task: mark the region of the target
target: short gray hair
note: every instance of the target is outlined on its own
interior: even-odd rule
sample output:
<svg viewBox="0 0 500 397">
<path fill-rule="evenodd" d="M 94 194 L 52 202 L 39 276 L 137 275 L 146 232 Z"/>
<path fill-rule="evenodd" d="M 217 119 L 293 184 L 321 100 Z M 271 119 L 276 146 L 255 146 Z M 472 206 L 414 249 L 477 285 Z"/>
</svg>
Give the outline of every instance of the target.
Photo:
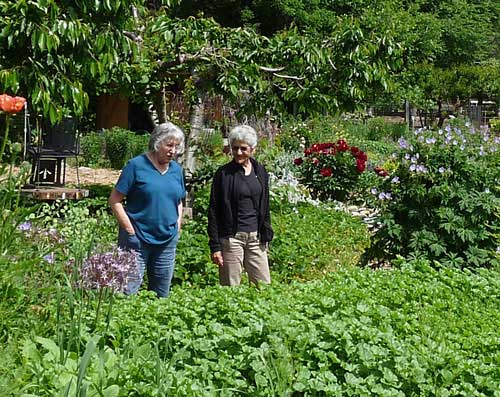
<svg viewBox="0 0 500 397">
<path fill-rule="evenodd" d="M 179 127 L 174 124 L 170 122 L 166 122 L 156 126 L 151 134 L 149 142 L 149 151 L 158 151 L 159 147 L 166 140 L 174 140 L 178 142 L 177 149 L 177 154 L 181 155 L 184 151 L 185 139 L 183 131 Z"/>
<path fill-rule="evenodd" d="M 241 141 L 246 143 L 252 148 L 256 147 L 257 143 L 257 134 L 254 128 L 250 126 L 246 125 L 238 125 L 231 129 L 228 139 L 231 146 L 234 141 Z"/>
</svg>

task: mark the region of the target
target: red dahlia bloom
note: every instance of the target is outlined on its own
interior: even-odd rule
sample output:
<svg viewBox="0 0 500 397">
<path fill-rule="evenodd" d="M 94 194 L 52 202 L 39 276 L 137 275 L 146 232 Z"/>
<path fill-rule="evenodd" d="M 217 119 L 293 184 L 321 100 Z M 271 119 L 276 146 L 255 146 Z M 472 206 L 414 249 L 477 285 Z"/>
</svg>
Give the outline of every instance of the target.
<svg viewBox="0 0 500 397">
<path fill-rule="evenodd" d="M 363 161 L 367 161 L 367 157 L 366 153 L 360 150 L 355 154 L 355 156 L 356 158 Z"/>
<path fill-rule="evenodd" d="M 363 160 L 358 158 L 357 160 L 356 158 L 356 169 L 360 172 L 366 171 L 365 170 L 366 166 L 366 162 Z"/>
<path fill-rule="evenodd" d="M 303 159 L 301 158 L 295 158 L 294 160 L 294 164 L 298 166 L 302 164 L 303 163 Z"/>
<path fill-rule="evenodd" d="M 325 168 L 324 168 L 320 170 L 320 174 L 325 177 L 330 177 L 332 174 L 332 169 L 329 167 Z"/>
<path fill-rule="evenodd" d="M 349 150 L 349 146 L 347 144 L 345 140 L 341 139 L 337 141 L 337 150 L 341 151 L 345 151 Z"/>
</svg>

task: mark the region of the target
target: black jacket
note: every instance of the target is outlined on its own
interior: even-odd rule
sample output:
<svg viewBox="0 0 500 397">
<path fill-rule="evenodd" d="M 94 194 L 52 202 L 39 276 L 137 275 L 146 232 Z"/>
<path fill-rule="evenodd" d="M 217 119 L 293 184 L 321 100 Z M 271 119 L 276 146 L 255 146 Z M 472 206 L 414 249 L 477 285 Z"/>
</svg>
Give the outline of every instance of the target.
<svg viewBox="0 0 500 397">
<path fill-rule="evenodd" d="M 235 184 L 239 183 L 243 179 L 235 177 L 240 173 L 244 172 L 242 166 L 232 161 L 218 169 L 213 179 L 208 214 L 208 228 L 209 244 L 211 252 L 221 251 L 221 246 L 220 239 L 234 236 L 236 232 L 237 222 L 236 218 L 238 211 L 237 205 L 238 201 L 235 195 Z M 261 242 L 268 242 L 272 240 L 273 234 L 270 218 L 269 199 L 269 177 L 264 167 L 254 159 L 250 158 L 255 173 L 262 186 L 262 193 L 259 200 L 258 207 L 258 235 Z"/>
</svg>

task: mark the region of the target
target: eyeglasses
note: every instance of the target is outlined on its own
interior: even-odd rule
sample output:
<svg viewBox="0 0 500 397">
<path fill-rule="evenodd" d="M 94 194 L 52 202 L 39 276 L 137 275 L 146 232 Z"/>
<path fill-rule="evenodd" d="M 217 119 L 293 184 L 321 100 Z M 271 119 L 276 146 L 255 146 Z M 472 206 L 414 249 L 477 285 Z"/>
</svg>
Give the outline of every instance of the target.
<svg viewBox="0 0 500 397">
<path fill-rule="evenodd" d="M 242 150 L 240 151 L 245 152 L 252 148 L 248 146 L 232 146 L 232 151 L 237 152 L 238 150 Z"/>
<path fill-rule="evenodd" d="M 178 151 L 180 147 L 180 145 L 173 142 L 166 142 L 161 145 L 165 148 L 167 148 L 169 149 Z"/>
</svg>

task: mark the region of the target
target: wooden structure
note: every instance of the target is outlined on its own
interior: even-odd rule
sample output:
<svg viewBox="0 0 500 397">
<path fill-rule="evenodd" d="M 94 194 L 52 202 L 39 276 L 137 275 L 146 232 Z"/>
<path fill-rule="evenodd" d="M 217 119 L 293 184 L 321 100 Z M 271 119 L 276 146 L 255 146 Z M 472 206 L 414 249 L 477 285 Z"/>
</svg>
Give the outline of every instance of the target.
<svg viewBox="0 0 500 397">
<path fill-rule="evenodd" d="M 127 129 L 129 128 L 129 121 L 128 116 L 129 106 L 129 102 L 126 97 L 116 94 L 113 95 L 109 94 L 102 94 L 97 99 L 96 123 L 96 127 L 98 130 L 103 129 L 110 129 L 114 127 L 119 127 Z"/>
<path fill-rule="evenodd" d="M 60 187 L 33 187 L 28 185 L 21 189 L 21 194 L 24 196 L 30 197 L 34 199 L 43 201 L 66 200 L 78 200 L 89 196 L 89 191 L 85 189 L 70 188 Z"/>
</svg>

